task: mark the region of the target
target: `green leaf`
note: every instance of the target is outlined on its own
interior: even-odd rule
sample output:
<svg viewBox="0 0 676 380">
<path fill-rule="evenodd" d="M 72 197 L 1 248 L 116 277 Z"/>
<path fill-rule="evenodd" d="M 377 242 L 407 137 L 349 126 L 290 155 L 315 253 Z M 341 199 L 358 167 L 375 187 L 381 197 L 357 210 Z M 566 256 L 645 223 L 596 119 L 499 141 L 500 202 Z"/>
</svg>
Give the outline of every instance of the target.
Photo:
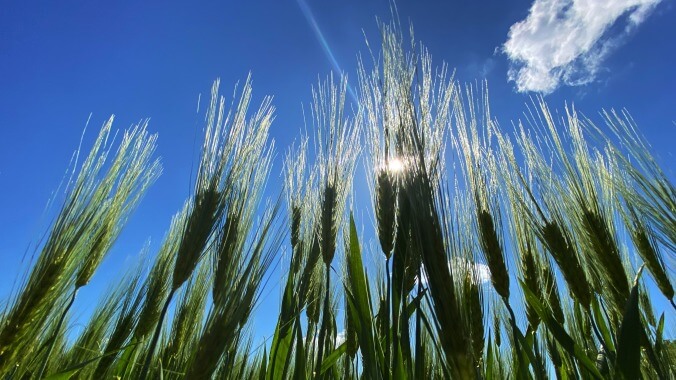
<svg viewBox="0 0 676 380">
<path fill-rule="evenodd" d="M 67 380 L 69 379 L 78 372 L 79 372 L 80 369 L 73 369 L 75 370 L 65 371 L 45 377 L 45 379 L 43 380 Z"/>
<path fill-rule="evenodd" d="M 435 337 L 435 331 L 438 331 L 438 329 L 433 329 L 432 325 L 428 319 L 425 312 L 420 313 L 421 321 L 427 332 L 431 338 L 432 343 L 436 352 L 442 352 L 442 349 L 438 341 Z M 449 370 L 445 361 L 441 361 L 441 365 L 444 373 L 449 373 Z M 428 304 L 430 302 L 428 299 Z"/>
<path fill-rule="evenodd" d="M 617 355 L 615 367 L 618 375 L 625 379 L 638 379 L 640 375 L 641 339 L 643 330 L 643 326 L 640 319 L 638 289 L 638 279 L 642 272 L 643 265 L 638 272 L 626 304 L 618 339 Z"/>
<path fill-rule="evenodd" d="M 129 345 L 124 347 L 123 347 L 118 350 L 112 351 L 96 357 L 85 361 L 70 367 L 58 373 L 45 377 L 44 380 L 65 380 L 69 379 L 74 375 L 80 370 L 90 364 L 97 361 L 102 358 L 111 355 L 113 355 L 120 351 L 136 345 L 136 342 Z"/>
<path fill-rule="evenodd" d="M 361 349 L 364 365 L 364 372 L 366 377 L 377 378 L 381 377 L 380 366 L 383 361 L 382 353 L 378 351 L 378 346 L 375 342 L 374 330 L 372 324 L 374 319 L 372 313 L 368 287 L 361 256 L 361 251 L 353 216 L 351 213 L 350 218 L 350 223 L 349 246 L 347 250 L 346 264 L 348 274 L 344 285 L 347 304 L 347 312 L 352 314 L 351 318 L 355 325 L 358 335 L 359 346 Z"/>
<path fill-rule="evenodd" d="M 259 378 L 260 380 L 264 380 L 266 379 L 267 367 L 267 351 L 265 347 L 264 348 L 263 355 L 259 374 Z"/>
<path fill-rule="evenodd" d="M 517 369 L 519 374 L 529 374 L 528 366 L 532 364 L 534 366 L 538 364 L 532 351 L 533 347 L 533 341 L 525 338 L 516 324 L 513 311 L 509 305 L 505 303 L 510 313 L 510 318 L 509 320 L 511 329 L 515 340 L 519 345 L 514 346 L 519 348 L 519 352 L 517 353 L 518 365 Z M 536 375 L 539 374 L 536 369 Z"/>
<path fill-rule="evenodd" d="M 350 287 L 353 291 L 359 312 L 363 317 L 366 313 L 371 314 L 367 291 L 367 286 L 364 275 L 364 271 L 362 262 L 360 245 L 358 240 L 356 227 L 352 214 L 350 217 L 350 248 L 348 258 L 348 262 L 350 274 L 351 285 Z"/>
<path fill-rule="evenodd" d="M 523 290 L 526 299 L 536 312 L 563 349 L 567 351 L 571 355 L 596 378 L 602 379 L 603 377 L 589 357 L 587 357 L 583 349 L 578 345 L 575 342 L 565 330 L 553 317 L 542 304 L 534 294 L 523 281 L 519 281 Z"/>
<path fill-rule="evenodd" d="M 271 346 L 270 357 L 270 370 L 267 374 L 266 378 L 270 380 L 278 380 L 286 378 L 292 352 L 291 347 L 293 341 L 294 333 L 293 329 L 295 316 L 293 312 L 293 279 L 291 274 L 289 274 L 282 301 L 281 311 Z"/>
<path fill-rule="evenodd" d="M 294 378 L 298 380 L 306 380 L 306 361 L 305 348 L 303 344 L 303 339 L 302 332 L 299 319 L 297 317 L 295 320 L 296 341 L 295 360 L 296 361 L 294 369 Z"/>
<path fill-rule="evenodd" d="M 487 345 L 486 359 L 485 370 L 485 378 L 490 379 L 494 378 L 494 368 L 493 370 L 494 364 L 493 351 L 492 334 L 489 333 Z"/>
<path fill-rule="evenodd" d="M 123 378 L 127 378 L 127 372 L 130 367 L 129 364 L 134 362 L 134 358 L 138 353 L 136 349 L 136 341 L 132 339 L 132 343 L 126 347 L 123 351 L 121 356 L 116 366 L 115 374 Z"/>
<path fill-rule="evenodd" d="M 417 310 L 421 301 L 421 300 L 427 291 L 427 288 L 425 288 L 410 301 L 406 306 L 406 314 L 408 319 L 410 319 L 415 311 Z"/>
<path fill-rule="evenodd" d="M 321 365 L 320 372 L 322 374 L 336 363 L 347 350 L 347 342 L 344 342 L 333 351 L 323 360 Z"/>
<path fill-rule="evenodd" d="M 661 341 L 663 339 L 663 335 L 665 318 L 664 312 L 663 312 L 660 317 L 656 331 L 656 339 Z"/>
<path fill-rule="evenodd" d="M 655 335 L 655 350 L 658 355 L 661 355 L 661 352 L 663 348 L 663 340 L 664 320 L 665 316 L 663 311 L 660 317 L 657 327 Z"/>
<path fill-rule="evenodd" d="M 403 380 L 407 378 L 406 373 L 404 366 L 404 359 L 402 355 L 402 350 L 400 344 L 399 339 L 395 339 L 393 344 L 399 346 L 395 351 L 396 352 L 396 356 L 394 359 L 393 377 L 391 378 L 394 380 Z"/>
<path fill-rule="evenodd" d="M 541 359 L 541 357 L 537 355 L 538 350 L 535 338 L 535 334 L 536 332 L 528 329 L 525 336 L 521 334 L 521 330 L 517 329 L 518 338 L 521 343 L 523 357 L 522 358 L 526 363 L 532 365 L 535 376 L 534 377 L 539 380 L 544 378 L 541 376 L 545 373 L 544 364 Z"/>
<path fill-rule="evenodd" d="M 615 347 L 610 329 L 610 328 L 600 309 L 599 301 L 596 297 L 592 297 L 591 308 L 592 312 L 594 316 L 594 321 L 596 324 L 604 341 L 603 342 L 608 354 L 612 357 L 615 355 Z"/>
<path fill-rule="evenodd" d="M 347 349 L 346 353 L 350 360 L 354 359 L 359 347 L 357 326 L 354 320 L 354 313 L 345 313 L 345 327 L 346 337 Z"/>
<path fill-rule="evenodd" d="M 131 343 L 123 350 L 115 369 L 115 374 L 126 380 L 129 374 L 127 373 L 133 366 L 128 364 L 133 363 L 138 354 L 138 350 L 136 348 L 137 344 L 136 340 L 132 339 Z"/>
</svg>

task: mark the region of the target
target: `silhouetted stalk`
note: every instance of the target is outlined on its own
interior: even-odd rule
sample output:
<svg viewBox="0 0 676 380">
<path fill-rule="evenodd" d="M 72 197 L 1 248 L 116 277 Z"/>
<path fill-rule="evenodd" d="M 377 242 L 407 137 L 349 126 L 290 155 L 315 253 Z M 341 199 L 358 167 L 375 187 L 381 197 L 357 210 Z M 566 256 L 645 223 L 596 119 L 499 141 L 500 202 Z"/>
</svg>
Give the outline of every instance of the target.
<svg viewBox="0 0 676 380">
<path fill-rule="evenodd" d="M 388 333 L 385 334 L 386 343 L 385 348 L 385 362 L 387 366 L 391 366 L 391 340 L 392 338 L 390 333 L 391 301 L 391 292 L 392 290 L 391 281 L 390 260 L 391 256 L 388 256 L 386 260 L 386 303 L 386 309 L 384 321 L 385 321 L 385 326 L 384 330 Z M 388 379 L 390 373 L 388 368 L 386 372 Z"/>
<path fill-rule="evenodd" d="M 510 315 L 510 320 L 513 333 L 514 347 L 517 354 L 517 358 L 519 363 L 519 370 L 524 369 L 523 360 L 521 354 L 522 354 L 520 346 L 519 338 L 521 334 L 516 324 L 516 320 L 515 315 L 507 299 L 503 298 L 503 300 Z M 523 376 L 523 374 L 520 375 Z"/>
<path fill-rule="evenodd" d="M 403 294 L 399 293 L 395 299 L 395 304 L 392 309 L 392 317 L 390 323 L 390 327 L 388 331 L 388 336 L 391 330 L 392 336 L 391 340 L 392 344 L 392 354 L 391 363 L 388 363 L 392 372 L 391 378 L 397 378 L 402 376 L 402 374 L 396 372 L 399 367 L 397 361 L 399 358 L 399 351 L 401 342 L 400 335 L 400 315 L 401 305 L 404 300 Z M 403 289 L 399 286 L 397 286 L 398 289 Z"/>
<path fill-rule="evenodd" d="M 68 304 L 67 304 L 60 317 L 52 337 L 50 339 L 49 348 L 37 376 L 38 379 L 42 379 L 45 371 L 47 367 L 51 354 L 53 350 L 62 325 L 69 310 L 72 306 L 75 300 L 77 292 L 79 288 L 76 287 L 73 292 Z"/>
<path fill-rule="evenodd" d="M 420 266 L 418 266 L 417 274 L 418 276 L 418 284 L 417 297 L 418 299 L 416 307 L 416 323 L 415 352 L 416 358 L 415 356 L 414 377 L 417 378 L 422 378 L 424 371 L 424 351 L 422 347 L 422 330 L 421 301 L 420 296 L 423 291 L 421 279 L 421 273 Z"/>
<path fill-rule="evenodd" d="M 315 374 L 316 378 L 321 378 L 325 377 L 321 374 L 321 366 L 323 359 L 325 342 L 326 336 L 326 332 L 329 326 L 330 322 L 329 316 L 330 306 L 330 265 L 326 263 L 326 290 L 322 317 L 322 324 L 320 328 L 319 333 L 317 344 L 318 350 L 316 367 L 315 368 Z"/>
<path fill-rule="evenodd" d="M 172 299 L 176 289 L 172 287 L 172 289 L 169 293 L 161 312 L 155 329 L 143 367 L 141 371 L 141 378 L 148 378 L 150 366 L 159 338 L 165 316 Z"/>
</svg>

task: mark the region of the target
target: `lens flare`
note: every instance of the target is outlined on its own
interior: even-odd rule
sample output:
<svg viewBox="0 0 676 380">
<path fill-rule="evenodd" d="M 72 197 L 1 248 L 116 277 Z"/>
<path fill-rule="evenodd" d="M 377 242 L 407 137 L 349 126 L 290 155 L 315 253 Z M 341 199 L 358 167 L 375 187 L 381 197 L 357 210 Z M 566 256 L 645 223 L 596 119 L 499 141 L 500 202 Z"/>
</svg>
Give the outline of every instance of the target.
<svg viewBox="0 0 676 380">
<path fill-rule="evenodd" d="M 405 165 L 403 161 L 401 159 L 397 158 L 391 158 L 393 159 L 389 160 L 388 165 L 387 164 L 388 170 L 392 173 L 397 173 L 401 172 L 405 169 Z"/>
<path fill-rule="evenodd" d="M 343 72 L 330 46 L 317 22 L 317 21 L 311 9 L 305 0 L 296 0 L 303 14 L 313 31 L 325 54 L 336 73 L 342 74 Z M 357 102 L 357 98 L 356 94 L 350 85 L 348 83 L 348 91 L 355 102 Z"/>
</svg>

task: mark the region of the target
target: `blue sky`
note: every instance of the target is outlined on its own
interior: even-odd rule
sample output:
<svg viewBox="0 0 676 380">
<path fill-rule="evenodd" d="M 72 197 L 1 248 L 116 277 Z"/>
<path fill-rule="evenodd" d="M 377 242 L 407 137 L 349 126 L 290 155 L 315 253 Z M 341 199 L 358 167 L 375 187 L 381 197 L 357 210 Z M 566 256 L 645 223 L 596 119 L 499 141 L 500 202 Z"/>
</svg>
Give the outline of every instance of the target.
<svg viewBox="0 0 676 380">
<path fill-rule="evenodd" d="M 389 0 L 304 1 L 311 14 L 303 12 L 298 0 L 202 2 L 117 1 L 3 2 L 0 10 L 0 256 L 5 275 L 0 281 L 0 299 L 6 299 L 14 279 L 21 273 L 23 253 L 32 249 L 48 224 L 50 214 L 45 212 L 45 205 L 60 182 L 90 114 L 92 119 L 83 144 L 88 148 L 99 126 L 112 114 L 116 115 L 115 127 L 121 129 L 150 116 L 150 131 L 159 133 L 158 155 L 162 157 L 165 172 L 146 196 L 80 303 L 87 304 L 128 265 L 149 237 L 156 248 L 168 226 L 171 216 L 180 208 L 191 187 L 190 175 L 201 139 L 202 117 L 195 112 L 199 94 L 207 95 L 213 80 L 220 76 L 222 93 L 229 95 L 235 83 L 253 74 L 254 98 L 272 94 L 278 113 L 270 132 L 279 149 L 268 187 L 275 188 L 279 181 L 282 153 L 304 128 L 301 104 L 310 105 L 311 86 L 335 68 L 328 51 L 354 84 L 357 52 L 366 53 L 365 34 L 375 46 L 379 42 L 375 18 L 389 19 Z M 544 92 L 551 106 L 562 109 L 566 101 L 593 118 L 601 108 L 628 108 L 653 146 L 656 157 L 672 178 L 676 135 L 676 11 L 672 0 L 644 0 L 590 1 L 588 9 L 567 0 L 488 0 L 466 1 L 398 0 L 401 21 L 413 23 L 416 37 L 429 48 L 435 63 L 447 62 L 461 81 L 488 79 L 493 113 L 506 128 L 524 112 L 532 90 Z M 313 21 L 322 30 L 324 41 L 318 40 Z M 276 314 L 276 293 L 267 300 Z"/>
</svg>

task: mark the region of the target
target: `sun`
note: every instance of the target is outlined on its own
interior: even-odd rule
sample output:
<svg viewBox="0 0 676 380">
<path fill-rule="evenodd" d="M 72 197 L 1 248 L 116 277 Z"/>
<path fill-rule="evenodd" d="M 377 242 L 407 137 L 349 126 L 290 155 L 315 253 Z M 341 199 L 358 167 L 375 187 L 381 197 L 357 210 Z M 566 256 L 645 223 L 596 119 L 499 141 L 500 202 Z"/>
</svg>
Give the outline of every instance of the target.
<svg viewBox="0 0 676 380">
<path fill-rule="evenodd" d="M 387 166 L 388 170 L 392 173 L 399 173 L 401 172 L 405 169 L 405 165 L 403 161 L 399 158 L 394 158 L 390 159 Z"/>
</svg>

